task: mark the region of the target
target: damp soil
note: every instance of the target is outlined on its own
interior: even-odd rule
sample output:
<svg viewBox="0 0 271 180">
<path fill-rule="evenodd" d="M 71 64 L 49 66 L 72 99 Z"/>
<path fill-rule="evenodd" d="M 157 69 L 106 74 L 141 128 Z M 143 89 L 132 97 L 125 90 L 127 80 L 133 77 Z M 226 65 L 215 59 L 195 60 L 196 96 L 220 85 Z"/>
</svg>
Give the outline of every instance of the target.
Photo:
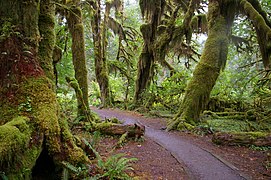
<svg viewBox="0 0 271 180">
<path fill-rule="evenodd" d="M 183 179 L 271 179 L 271 174 L 266 164 L 267 152 L 253 150 L 247 147 L 220 146 L 214 145 L 211 141 L 211 136 L 202 136 L 185 132 L 167 132 L 163 130 L 166 125 L 166 119 L 161 118 L 145 117 L 143 115 L 136 112 L 128 111 L 123 111 L 116 109 L 98 109 L 93 107 L 92 109 L 102 118 L 110 118 L 115 117 L 121 120 L 126 124 L 139 123 L 146 127 L 145 140 L 141 142 L 130 140 L 121 147 L 117 148 L 112 151 L 112 147 L 116 144 L 116 138 L 104 138 L 99 149 L 104 156 L 114 153 L 123 153 L 127 154 L 127 157 L 134 157 L 138 159 L 138 161 L 132 163 L 133 171 L 129 171 L 130 175 L 139 179 L 166 179 L 170 180 Z"/>
</svg>

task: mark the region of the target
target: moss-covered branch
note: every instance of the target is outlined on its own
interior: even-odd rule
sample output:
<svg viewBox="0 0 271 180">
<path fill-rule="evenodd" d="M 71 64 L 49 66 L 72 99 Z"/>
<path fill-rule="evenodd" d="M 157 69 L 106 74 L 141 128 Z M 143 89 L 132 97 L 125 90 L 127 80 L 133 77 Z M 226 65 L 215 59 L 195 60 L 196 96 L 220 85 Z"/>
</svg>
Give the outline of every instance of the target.
<svg viewBox="0 0 271 180">
<path fill-rule="evenodd" d="M 267 69 L 270 69 L 271 53 L 271 28 L 270 26 L 271 24 L 266 17 L 266 14 L 264 14 L 262 9 L 261 9 L 259 4 L 252 1 L 252 2 L 257 8 L 256 10 L 253 5 L 248 1 L 246 0 L 242 0 L 240 3 L 241 6 L 244 14 L 246 14 L 250 20 L 252 20 L 254 26 L 256 30 L 257 37 L 260 48 L 263 61 L 264 64 Z"/>
</svg>

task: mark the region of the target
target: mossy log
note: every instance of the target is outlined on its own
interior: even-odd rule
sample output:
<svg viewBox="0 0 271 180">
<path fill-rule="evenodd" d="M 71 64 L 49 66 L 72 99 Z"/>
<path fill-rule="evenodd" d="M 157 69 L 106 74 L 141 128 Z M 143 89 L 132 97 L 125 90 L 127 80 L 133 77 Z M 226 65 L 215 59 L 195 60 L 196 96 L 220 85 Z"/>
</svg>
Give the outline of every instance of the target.
<svg viewBox="0 0 271 180">
<path fill-rule="evenodd" d="M 234 133 L 218 132 L 220 133 L 215 133 L 212 139 L 212 141 L 216 144 L 223 145 L 227 145 L 231 146 L 236 145 L 249 146 L 247 145 L 266 146 L 271 146 L 271 135 L 270 133 L 256 132 L 238 132 Z"/>
<path fill-rule="evenodd" d="M 105 122 L 101 123 L 97 123 L 95 127 L 95 130 L 97 130 L 101 132 L 102 133 L 110 135 L 122 135 L 126 133 L 127 133 L 128 137 L 130 137 L 139 138 L 143 136 L 145 132 L 145 126 L 137 124 L 129 124 L 127 125 L 117 124 L 109 122 Z"/>
</svg>

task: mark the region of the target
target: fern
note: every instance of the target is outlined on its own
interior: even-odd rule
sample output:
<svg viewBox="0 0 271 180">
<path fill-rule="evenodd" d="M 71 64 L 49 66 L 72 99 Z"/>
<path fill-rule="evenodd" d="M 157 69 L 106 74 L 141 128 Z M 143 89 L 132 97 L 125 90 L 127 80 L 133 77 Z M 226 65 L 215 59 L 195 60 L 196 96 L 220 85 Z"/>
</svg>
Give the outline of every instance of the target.
<svg viewBox="0 0 271 180">
<path fill-rule="evenodd" d="M 116 179 L 114 178 L 121 179 L 130 179 L 129 175 L 126 173 L 124 172 L 127 170 L 133 170 L 133 169 L 130 164 L 130 162 L 138 160 L 135 158 L 129 158 L 123 157 L 126 155 L 121 153 L 122 154 L 117 154 L 110 157 L 107 160 L 104 164 L 104 169 L 106 172 L 107 173 L 103 174 L 103 177 L 107 177 L 110 179 Z"/>
<path fill-rule="evenodd" d="M 91 141 L 91 146 L 95 147 L 99 142 L 101 138 L 101 133 L 99 131 L 95 131 L 93 134 L 92 143 Z"/>
<path fill-rule="evenodd" d="M 117 144 L 117 147 L 122 147 L 122 146 L 125 142 L 128 135 L 128 132 L 127 132 L 123 134 L 122 135 L 119 140 Z"/>
<path fill-rule="evenodd" d="M 117 179 L 124 179 L 126 180 L 131 179 L 127 173 L 124 171 L 129 170 L 133 170 L 133 169 L 129 163 L 138 160 L 135 158 L 129 158 L 123 157 L 126 155 L 122 153 L 118 154 L 108 157 L 106 161 L 103 161 L 101 156 L 100 155 L 87 140 L 83 138 L 82 141 L 93 151 L 96 156 L 97 160 L 97 167 L 101 169 L 101 170 L 106 173 L 93 176 L 95 177 L 90 177 L 86 175 L 87 171 L 86 169 L 80 167 L 76 167 L 71 164 L 67 162 L 62 162 L 66 169 L 72 172 L 78 176 L 82 176 L 85 177 L 85 180 L 97 180 L 101 178 L 106 177 L 110 179 L 110 180 Z M 65 180 L 69 177 L 63 174 L 67 172 L 63 172 L 63 173 L 62 179 Z"/>
</svg>

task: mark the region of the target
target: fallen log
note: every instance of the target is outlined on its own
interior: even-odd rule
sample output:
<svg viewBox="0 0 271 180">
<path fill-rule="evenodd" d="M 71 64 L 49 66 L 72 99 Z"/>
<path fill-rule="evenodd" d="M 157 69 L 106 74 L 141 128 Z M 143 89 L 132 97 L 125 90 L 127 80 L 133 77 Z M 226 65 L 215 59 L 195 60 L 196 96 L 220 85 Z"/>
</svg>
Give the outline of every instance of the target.
<svg viewBox="0 0 271 180">
<path fill-rule="evenodd" d="M 227 145 L 231 146 L 236 145 L 249 146 L 247 145 L 266 146 L 271 146 L 271 135 L 270 133 L 258 132 L 236 132 L 232 133 L 220 132 L 214 134 L 212 140 L 215 144 L 223 145 Z"/>
<path fill-rule="evenodd" d="M 95 124 L 95 131 L 99 131 L 104 134 L 113 135 L 122 135 L 126 133 L 127 133 L 128 137 L 140 138 L 140 137 L 144 135 L 145 131 L 145 126 L 138 124 L 131 124 L 125 125 L 121 124 L 117 124 L 109 122 L 101 122 L 103 123 L 99 123 Z"/>
</svg>

